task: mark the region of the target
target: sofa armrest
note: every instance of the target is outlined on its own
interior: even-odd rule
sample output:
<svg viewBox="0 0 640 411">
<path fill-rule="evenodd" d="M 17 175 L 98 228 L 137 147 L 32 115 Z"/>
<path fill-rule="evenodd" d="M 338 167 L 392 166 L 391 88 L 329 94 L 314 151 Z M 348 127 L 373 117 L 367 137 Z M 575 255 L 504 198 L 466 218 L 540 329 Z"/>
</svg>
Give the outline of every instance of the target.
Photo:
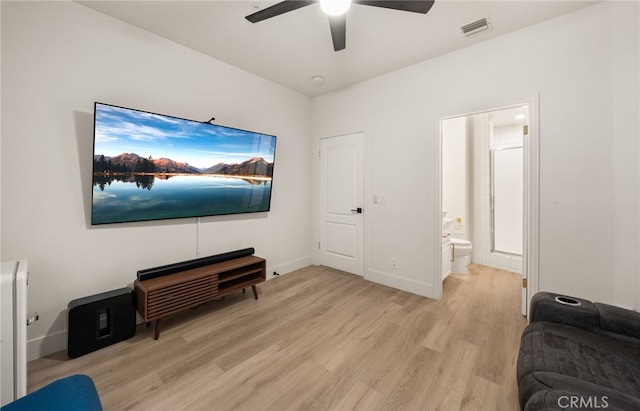
<svg viewBox="0 0 640 411">
<path fill-rule="evenodd" d="M 530 322 L 544 321 L 576 327 L 597 333 L 640 348 L 640 313 L 615 306 L 601 303 L 594 303 L 588 300 L 547 292 L 539 292 L 532 297 L 530 308 Z"/>
<path fill-rule="evenodd" d="M 77 374 L 57 380 L 2 407 L 0 411 L 102 411 L 103 409 L 96 388 L 92 379 L 86 375 Z"/>
<path fill-rule="evenodd" d="M 590 301 L 583 299 L 547 292 L 538 292 L 532 297 L 530 308 L 530 322 L 544 321 L 567 325 L 588 330 L 598 329 L 600 326 L 599 313 L 594 304 Z"/>
</svg>

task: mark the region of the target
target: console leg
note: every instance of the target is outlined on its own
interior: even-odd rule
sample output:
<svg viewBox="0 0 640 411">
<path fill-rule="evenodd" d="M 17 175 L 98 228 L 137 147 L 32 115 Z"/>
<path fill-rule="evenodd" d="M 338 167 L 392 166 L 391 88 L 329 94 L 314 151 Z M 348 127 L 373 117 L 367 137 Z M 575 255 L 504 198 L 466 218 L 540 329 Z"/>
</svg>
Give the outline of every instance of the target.
<svg viewBox="0 0 640 411">
<path fill-rule="evenodd" d="M 255 285 L 251 285 L 254 296 L 256 300 L 258 299 L 258 295 L 256 286 Z"/>
<path fill-rule="evenodd" d="M 154 340 L 158 340 L 159 338 L 161 323 L 161 319 L 158 319 L 157 321 L 156 319 L 155 332 Z"/>
</svg>

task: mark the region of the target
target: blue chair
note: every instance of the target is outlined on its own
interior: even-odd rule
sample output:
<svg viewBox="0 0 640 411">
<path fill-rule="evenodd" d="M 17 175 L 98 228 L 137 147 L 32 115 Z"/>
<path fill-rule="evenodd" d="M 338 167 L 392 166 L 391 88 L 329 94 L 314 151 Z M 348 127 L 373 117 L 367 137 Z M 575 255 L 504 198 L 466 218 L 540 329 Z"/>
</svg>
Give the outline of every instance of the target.
<svg viewBox="0 0 640 411">
<path fill-rule="evenodd" d="M 33 411 L 101 411 L 103 410 L 96 388 L 92 379 L 85 375 L 77 374 L 57 380 L 0 408 L 0 411 L 22 411 L 26 410 Z"/>
</svg>

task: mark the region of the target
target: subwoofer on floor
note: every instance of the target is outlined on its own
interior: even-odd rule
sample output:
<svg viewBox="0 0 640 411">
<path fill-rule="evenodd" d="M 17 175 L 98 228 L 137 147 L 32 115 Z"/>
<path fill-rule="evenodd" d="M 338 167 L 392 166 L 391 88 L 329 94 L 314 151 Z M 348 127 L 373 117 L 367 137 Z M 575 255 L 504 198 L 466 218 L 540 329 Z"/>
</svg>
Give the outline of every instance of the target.
<svg viewBox="0 0 640 411">
<path fill-rule="evenodd" d="M 134 295 L 132 288 L 125 287 L 120 289 L 74 300 L 68 304 L 68 354 L 69 358 L 75 358 L 129 338 L 136 334 L 136 313 Z"/>
</svg>

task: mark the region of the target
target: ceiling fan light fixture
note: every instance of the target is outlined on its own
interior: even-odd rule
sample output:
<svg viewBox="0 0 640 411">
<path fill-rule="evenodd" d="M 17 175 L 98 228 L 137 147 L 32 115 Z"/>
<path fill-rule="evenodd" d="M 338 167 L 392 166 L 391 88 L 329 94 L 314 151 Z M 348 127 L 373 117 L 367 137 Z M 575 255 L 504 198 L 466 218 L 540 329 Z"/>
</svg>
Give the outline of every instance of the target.
<svg viewBox="0 0 640 411">
<path fill-rule="evenodd" d="M 320 0 L 320 5 L 322 9 L 327 15 L 334 16 L 338 16 L 346 13 L 349 8 L 351 4 L 351 0 Z"/>
</svg>

